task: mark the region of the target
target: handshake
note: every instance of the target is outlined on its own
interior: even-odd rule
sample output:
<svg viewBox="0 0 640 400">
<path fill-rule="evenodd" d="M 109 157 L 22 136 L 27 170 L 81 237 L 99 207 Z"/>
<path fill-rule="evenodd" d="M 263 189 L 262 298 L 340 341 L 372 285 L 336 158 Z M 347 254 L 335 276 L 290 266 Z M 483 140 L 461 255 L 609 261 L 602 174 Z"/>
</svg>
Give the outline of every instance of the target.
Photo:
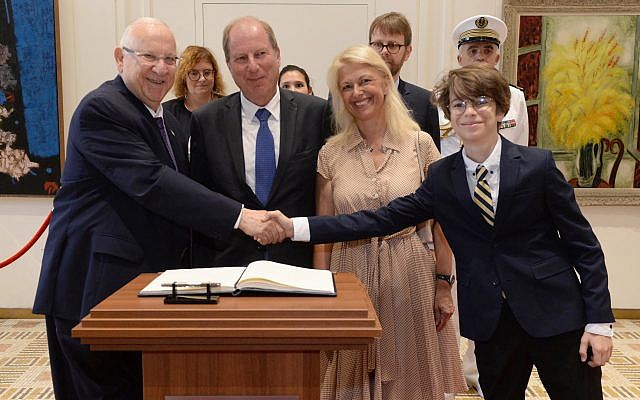
<svg viewBox="0 0 640 400">
<path fill-rule="evenodd" d="M 279 211 L 253 210 L 244 208 L 241 213 L 241 218 L 238 228 L 248 235 L 252 237 L 262 245 L 279 243 L 288 238 L 292 238 L 294 233 L 292 220 Z"/>
</svg>

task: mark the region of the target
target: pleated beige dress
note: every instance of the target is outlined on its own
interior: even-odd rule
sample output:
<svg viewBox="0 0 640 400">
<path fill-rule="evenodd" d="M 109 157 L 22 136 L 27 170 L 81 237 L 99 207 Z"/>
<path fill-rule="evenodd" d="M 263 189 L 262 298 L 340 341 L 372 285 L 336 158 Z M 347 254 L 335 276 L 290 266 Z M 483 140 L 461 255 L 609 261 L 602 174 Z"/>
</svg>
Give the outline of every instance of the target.
<svg viewBox="0 0 640 400">
<path fill-rule="evenodd" d="M 321 372 L 323 373 L 321 399 L 326 400 L 417 400 L 442 399 L 443 394 L 466 391 L 453 321 L 449 321 L 442 332 L 437 333 L 434 320 L 435 264 L 432 252 L 425 247 L 413 226 L 387 237 L 348 242 L 335 243 L 332 250 L 330 267 L 333 272 L 354 272 L 367 288 L 383 329 L 382 336 L 365 351 L 348 350 L 325 353 L 322 358 Z M 437 149 L 427 134 L 414 132 L 394 139 L 388 133 L 383 141 L 386 157 L 379 169 L 375 167 L 370 150 L 359 134 L 355 134 L 345 142 L 327 144 L 320 151 L 318 161 L 318 174 L 331 181 L 336 215 L 364 209 L 374 210 L 388 204 L 392 199 L 414 192 L 421 182 L 421 170 L 440 157 Z"/>
</svg>

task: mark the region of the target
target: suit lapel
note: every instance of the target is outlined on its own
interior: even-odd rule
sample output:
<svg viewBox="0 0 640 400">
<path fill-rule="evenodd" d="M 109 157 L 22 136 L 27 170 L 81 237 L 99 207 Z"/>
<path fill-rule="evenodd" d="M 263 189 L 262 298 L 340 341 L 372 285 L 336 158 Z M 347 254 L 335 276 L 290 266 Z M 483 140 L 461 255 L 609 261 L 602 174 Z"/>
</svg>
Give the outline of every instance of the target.
<svg viewBox="0 0 640 400">
<path fill-rule="evenodd" d="M 176 135 L 175 131 L 176 131 L 177 124 L 173 118 L 169 117 L 165 113 L 164 121 L 170 143 L 172 147 L 178 170 L 180 172 L 185 175 L 188 174 L 188 163 L 185 152 L 186 150 L 180 142 L 180 139 Z M 169 165 L 173 165 L 167 151 Z"/>
<path fill-rule="evenodd" d="M 409 95 L 410 93 L 410 91 L 406 84 L 403 80 L 399 78 L 398 89 L 398 91 L 403 97 Z"/>
<path fill-rule="evenodd" d="M 521 162 L 520 152 L 516 146 L 501 136 L 502 144 L 502 150 L 500 160 L 500 178 L 498 202 L 498 207 L 496 212 L 495 225 L 497 231 L 502 226 L 501 222 L 505 220 L 511 207 L 512 196 L 518 182 L 519 170 Z"/>
<path fill-rule="evenodd" d="M 240 98 L 239 92 L 223 99 L 226 112 L 224 114 L 222 125 L 224 128 L 219 133 L 225 136 L 229 150 L 228 154 L 239 182 L 244 182 L 249 192 L 253 192 L 246 183 L 242 134 L 242 120 Z"/>
<path fill-rule="evenodd" d="M 149 143 L 156 156 L 162 163 L 171 168 L 175 169 L 173 161 L 163 140 L 161 132 L 153 118 L 145 106 L 144 113 L 145 117 L 150 127 L 148 131 L 149 135 Z M 163 118 L 169 141 L 175 156 L 177 151 L 177 146 L 173 137 L 170 126 L 166 122 L 166 118 Z M 176 160 L 178 171 L 184 173 L 181 167 L 185 167 L 179 163 L 177 157 Z"/>
<path fill-rule="evenodd" d="M 119 74 L 113 81 L 114 86 L 123 94 L 138 111 L 140 116 L 144 116 L 147 126 L 147 130 L 140 130 L 140 134 L 143 135 L 144 139 L 159 160 L 164 164 L 173 169 L 174 167 L 173 161 L 165 145 L 159 128 L 149 110 L 141 100 L 136 97 L 126 86 Z M 163 117 L 170 143 L 174 152 L 174 157 L 177 149 L 176 143 L 171 131 L 172 126 L 171 122 L 167 123 L 167 118 Z M 181 163 L 176 159 L 178 171 L 186 174 L 187 165 Z"/>
<path fill-rule="evenodd" d="M 296 133 L 295 128 L 298 106 L 295 100 L 295 97 L 285 90 L 280 90 L 280 144 L 278 162 L 276 172 L 271 190 L 270 200 L 276 192 L 278 188 L 286 178 L 284 175 L 287 170 L 287 166 L 293 150 Z"/>
</svg>

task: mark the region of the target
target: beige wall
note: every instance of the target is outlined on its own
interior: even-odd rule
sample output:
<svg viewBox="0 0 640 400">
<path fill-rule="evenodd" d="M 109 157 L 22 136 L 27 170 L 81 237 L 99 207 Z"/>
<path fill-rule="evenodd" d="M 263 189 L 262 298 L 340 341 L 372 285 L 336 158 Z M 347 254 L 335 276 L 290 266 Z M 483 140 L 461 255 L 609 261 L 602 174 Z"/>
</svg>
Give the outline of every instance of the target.
<svg viewBox="0 0 640 400">
<path fill-rule="evenodd" d="M 413 55 L 403 70 L 403 78 L 429 88 L 443 71 L 455 65 L 455 50 L 450 41 L 450 33 L 454 25 L 463 18 L 480 13 L 501 14 L 502 0 L 372 0 L 346 1 L 320 0 L 310 1 L 296 0 L 272 1 L 243 1 L 169 0 L 59 0 L 60 14 L 60 36 L 64 121 L 65 130 L 78 102 L 84 95 L 102 82 L 115 76 L 113 51 L 126 24 L 139 16 L 148 15 L 164 19 L 174 29 L 179 49 L 191 43 L 209 45 L 223 65 L 223 56 L 220 46 L 222 26 L 233 17 L 252 13 L 262 17 L 272 24 L 279 38 L 283 63 L 298 63 L 308 69 L 315 84 L 315 90 L 322 95 L 326 94 L 325 81 L 326 69 L 336 52 L 350 44 L 367 42 L 368 23 L 377 15 L 389 11 L 401 11 L 410 19 L 414 30 Z M 614 307 L 640 309 L 640 297 L 635 286 L 640 280 L 640 258 L 634 248 L 640 243 L 640 206 L 610 207 L 587 207 L 583 209 L 603 244 L 608 264 Z M 52 205 L 51 199 L 16 198 L 0 198 L 0 259 L 6 258 L 22 246 L 39 226 Z M 0 270 L 0 308 L 24 308 L 32 305 L 46 234 L 29 253 L 9 267 Z M 224 66 L 227 85 L 234 87 Z"/>
</svg>

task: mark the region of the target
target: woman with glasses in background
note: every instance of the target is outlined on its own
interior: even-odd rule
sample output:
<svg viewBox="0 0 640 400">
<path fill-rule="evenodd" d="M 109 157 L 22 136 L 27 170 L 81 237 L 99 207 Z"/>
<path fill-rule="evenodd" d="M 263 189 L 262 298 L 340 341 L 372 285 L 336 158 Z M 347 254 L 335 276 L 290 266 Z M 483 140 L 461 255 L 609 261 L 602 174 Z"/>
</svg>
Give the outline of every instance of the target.
<svg viewBox="0 0 640 400">
<path fill-rule="evenodd" d="M 225 96 L 224 83 L 220 74 L 217 62 L 211 51 L 204 47 L 198 46 L 188 46 L 181 55 L 176 73 L 174 85 L 174 93 L 176 98 L 163 103 L 163 108 L 175 116 L 183 128 L 184 133 L 188 138 L 190 123 L 191 113 L 201 106 L 212 100 Z"/>
</svg>

